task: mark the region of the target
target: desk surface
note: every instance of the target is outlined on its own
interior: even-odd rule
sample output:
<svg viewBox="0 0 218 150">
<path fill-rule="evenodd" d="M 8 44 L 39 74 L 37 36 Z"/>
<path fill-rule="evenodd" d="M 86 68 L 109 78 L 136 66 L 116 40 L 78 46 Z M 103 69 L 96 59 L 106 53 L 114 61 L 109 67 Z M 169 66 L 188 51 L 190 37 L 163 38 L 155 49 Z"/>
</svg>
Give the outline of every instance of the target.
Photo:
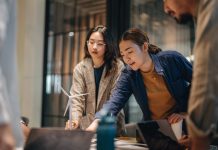
<svg viewBox="0 0 218 150">
<path fill-rule="evenodd" d="M 115 139 L 115 144 L 116 150 L 150 150 L 148 149 L 146 144 L 141 144 L 136 142 L 135 138 L 124 137 L 120 137 L 122 138 Z M 91 143 L 90 150 L 96 150 L 96 139 L 94 138 Z"/>
<path fill-rule="evenodd" d="M 63 129 L 47 128 L 35 128 L 37 129 L 32 129 L 27 141 L 25 149 L 26 148 L 33 146 L 34 146 L 35 149 L 37 145 L 41 150 L 60 149 L 59 147 L 62 147 L 62 149 L 67 149 L 67 148 L 71 150 L 73 149 L 77 150 L 78 149 L 82 149 L 88 150 L 86 149 L 92 150 L 96 150 L 96 142 L 97 144 L 96 135 L 95 134 L 93 138 L 93 133 L 91 132 L 87 132 L 79 130 L 74 130 L 68 131 Z M 148 145 L 144 144 L 137 143 L 135 138 L 125 137 L 120 137 L 115 139 L 115 144 L 116 150 L 148 150 L 147 146 Z M 91 144 L 91 145 L 88 144 L 92 143 Z"/>
</svg>

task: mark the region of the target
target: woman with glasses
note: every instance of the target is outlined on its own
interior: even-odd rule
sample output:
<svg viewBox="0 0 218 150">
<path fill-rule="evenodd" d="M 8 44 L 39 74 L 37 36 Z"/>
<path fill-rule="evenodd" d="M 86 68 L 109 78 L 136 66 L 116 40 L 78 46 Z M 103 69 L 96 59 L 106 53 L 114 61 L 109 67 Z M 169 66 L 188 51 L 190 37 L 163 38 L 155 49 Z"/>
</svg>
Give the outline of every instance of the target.
<svg viewBox="0 0 218 150">
<path fill-rule="evenodd" d="M 109 99 L 111 92 L 114 87 L 124 65 L 118 58 L 118 48 L 116 43 L 113 38 L 110 30 L 104 26 L 100 25 L 91 29 L 87 35 L 85 47 L 84 46 L 85 55 L 84 59 L 78 64 L 76 66 L 74 70 L 73 77 L 73 81 L 71 89 L 71 94 L 75 95 L 83 93 L 89 93 L 88 95 L 77 97 L 73 99 L 72 112 L 72 120 L 73 120 L 72 124 L 73 128 L 79 128 L 86 129 L 91 123 L 94 119 L 95 113 L 100 110 L 107 99 Z M 117 118 L 117 135 L 124 135 L 124 115 L 121 111 Z M 66 125 L 67 130 L 69 127 L 69 120 Z"/>
<path fill-rule="evenodd" d="M 175 51 L 163 51 L 156 46 L 149 43 L 149 38 L 145 33 L 138 29 L 133 28 L 126 31 L 122 36 L 119 45 L 120 49 L 120 53 L 123 59 L 127 66 L 123 69 L 115 88 L 109 100 L 104 105 L 102 109 L 107 108 L 111 114 L 116 116 L 119 111 L 123 108 L 131 95 L 133 94 L 143 113 L 143 120 L 150 120 L 167 119 L 170 124 L 176 123 L 185 118 L 185 115 L 187 111 L 187 106 L 189 93 L 191 84 L 192 74 L 192 65 L 188 62 L 184 56 Z M 88 130 L 95 131 L 97 127 L 98 123 L 98 118 L 100 118 L 100 113 L 97 112 L 95 121 L 86 129 Z"/>
</svg>

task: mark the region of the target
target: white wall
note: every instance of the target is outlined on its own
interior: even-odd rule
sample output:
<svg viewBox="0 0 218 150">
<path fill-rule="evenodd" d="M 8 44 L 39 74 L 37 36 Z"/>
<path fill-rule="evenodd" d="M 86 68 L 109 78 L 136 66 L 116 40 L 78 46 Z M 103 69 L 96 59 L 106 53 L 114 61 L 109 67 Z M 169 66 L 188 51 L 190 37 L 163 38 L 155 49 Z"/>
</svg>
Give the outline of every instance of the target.
<svg viewBox="0 0 218 150">
<path fill-rule="evenodd" d="M 40 127 L 41 123 L 42 98 L 43 61 L 44 32 L 45 4 L 45 0 L 17 0 L 18 7 L 17 22 L 18 27 L 17 28 L 17 35 L 18 57 L 19 84 L 20 99 L 21 111 L 21 115 L 27 116 L 30 120 L 30 127 Z"/>
</svg>

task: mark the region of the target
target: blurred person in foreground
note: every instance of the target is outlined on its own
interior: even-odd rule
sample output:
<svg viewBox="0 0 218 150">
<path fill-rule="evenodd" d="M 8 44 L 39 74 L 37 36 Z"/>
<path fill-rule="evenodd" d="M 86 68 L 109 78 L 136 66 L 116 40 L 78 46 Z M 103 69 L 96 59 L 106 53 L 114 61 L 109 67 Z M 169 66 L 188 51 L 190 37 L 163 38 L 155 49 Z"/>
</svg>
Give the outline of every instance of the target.
<svg viewBox="0 0 218 150">
<path fill-rule="evenodd" d="M 218 39 L 216 35 L 218 31 L 218 0 L 164 0 L 164 11 L 168 14 L 175 18 L 176 22 L 183 24 L 188 22 L 193 19 L 196 24 L 195 43 L 193 52 L 194 52 L 193 78 L 191 91 L 188 110 L 188 119 L 187 117 L 189 131 L 192 141 L 192 150 L 205 150 L 209 148 L 209 145 L 213 138 L 213 137 L 217 135 L 218 113 L 218 91 L 217 93 L 218 85 Z"/>
<path fill-rule="evenodd" d="M 23 135 L 21 130 L 19 118 L 20 116 L 19 110 L 17 82 L 16 53 L 16 0 L 0 0 L 0 150 L 11 150 L 15 148 L 23 148 Z"/>
</svg>

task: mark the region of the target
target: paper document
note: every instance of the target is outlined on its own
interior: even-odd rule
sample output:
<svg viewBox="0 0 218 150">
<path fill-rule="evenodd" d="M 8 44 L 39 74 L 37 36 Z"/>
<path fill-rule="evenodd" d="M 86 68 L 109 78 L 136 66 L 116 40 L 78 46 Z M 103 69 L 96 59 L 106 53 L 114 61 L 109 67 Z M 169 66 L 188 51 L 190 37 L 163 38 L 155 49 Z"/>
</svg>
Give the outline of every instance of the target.
<svg viewBox="0 0 218 150">
<path fill-rule="evenodd" d="M 172 124 L 171 123 L 171 127 L 178 141 L 179 140 L 180 140 L 182 136 L 182 124 L 183 120 L 180 120 L 179 122 Z"/>
</svg>

